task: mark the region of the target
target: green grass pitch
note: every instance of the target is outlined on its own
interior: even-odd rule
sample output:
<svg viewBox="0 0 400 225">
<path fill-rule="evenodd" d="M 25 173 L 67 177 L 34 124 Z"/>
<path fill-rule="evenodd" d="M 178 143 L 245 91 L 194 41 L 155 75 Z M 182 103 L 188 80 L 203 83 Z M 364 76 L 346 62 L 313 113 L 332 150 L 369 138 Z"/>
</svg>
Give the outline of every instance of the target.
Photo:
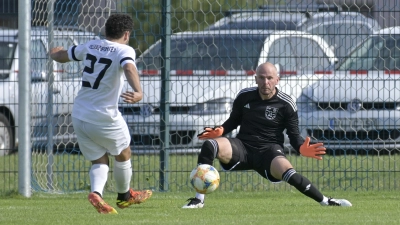
<svg viewBox="0 0 400 225">
<path fill-rule="evenodd" d="M 294 189 L 287 191 L 228 192 L 216 191 L 206 196 L 205 207 L 201 209 L 181 209 L 187 198 L 193 197 L 193 193 L 185 192 L 154 192 L 152 198 L 140 205 L 134 205 L 124 210 L 116 208 L 119 215 L 99 215 L 87 200 L 87 193 L 69 194 L 52 194 L 34 193 L 30 199 L 14 194 L 0 197 L 0 224 L 37 224 L 44 225 L 49 224 L 53 225 L 72 224 L 153 224 L 157 225 L 172 224 L 261 224 L 353 224 L 400 224 L 400 195 L 397 191 L 373 192 L 363 191 L 359 192 L 353 191 L 344 191 L 324 193 L 339 198 L 346 198 L 352 202 L 353 207 L 323 207 Z M 105 192 L 105 199 L 110 205 L 115 206 L 115 193 Z"/>
</svg>

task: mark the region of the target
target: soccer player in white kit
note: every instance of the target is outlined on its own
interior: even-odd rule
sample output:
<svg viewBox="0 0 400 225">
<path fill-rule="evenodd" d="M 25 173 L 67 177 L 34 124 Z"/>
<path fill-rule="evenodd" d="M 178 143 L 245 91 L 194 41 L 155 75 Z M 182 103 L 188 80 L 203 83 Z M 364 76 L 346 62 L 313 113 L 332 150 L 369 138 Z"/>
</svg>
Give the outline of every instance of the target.
<svg viewBox="0 0 400 225">
<path fill-rule="evenodd" d="M 127 14 L 113 14 L 107 20 L 105 26 L 105 39 L 88 41 L 87 43 L 70 47 L 67 51 L 60 47 L 54 47 L 50 52 L 52 60 L 62 63 L 73 61 L 84 61 L 84 67 L 82 79 L 82 86 L 75 99 L 72 112 L 72 122 L 78 141 L 80 149 L 85 158 L 91 161 L 92 165 L 89 173 L 90 177 L 91 189 L 88 199 L 100 214 L 117 214 L 117 211 L 103 200 L 102 196 L 109 172 L 109 155 L 114 156 L 114 176 L 118 193 L 116 205 L 120 208 L 125 208 L 133 204 L 139 204 L 152 196 L 151 190 L 135 191 L 130 187 L 132 172 L 130 143 L 131 139 L 127 124 L 118 109 L 118 101 L 121 96 L 124 102 L 131 103 L 139 102 L 143 96 L 138 73 L 135 63 L 136 54 L 134 49 L 128 45 L 130 35 L 133 29 L 133 19 Z M 133 91 L 122 93 L 125 77 Z"/>
</svg>

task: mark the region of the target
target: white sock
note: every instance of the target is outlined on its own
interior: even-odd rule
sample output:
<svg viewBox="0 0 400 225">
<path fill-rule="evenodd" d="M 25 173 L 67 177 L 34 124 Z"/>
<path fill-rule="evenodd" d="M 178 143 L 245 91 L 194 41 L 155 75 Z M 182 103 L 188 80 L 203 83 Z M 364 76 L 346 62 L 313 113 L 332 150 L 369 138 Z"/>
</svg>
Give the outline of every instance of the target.
<svg viewBox="0 0 400 225">
<path fill-rule="evenodd" d="M 204 194 L 196 193 L 196 197 L 195 195 L 196 198 L 201 200 L 202 204 L 204 201 L 205 195 Z"/>
<path fill-rule="evenodd" d="M 115 160 L 114 163 L 114 178 L 116 182 L 116 189 L 117 193 L 125 193 L 129 190 L 130 186 L 130 183 L 132 175 L 132 171 L 131 160 L 128 160 L 123 162 L 119 162 Z"/>
<path fill-rule="evenodd" d="M 91 187 L 91 192 L 97 192 L 101 195 L 103 195 L 103 190 L 108 178 L 109 167 L 105 164 L 93 164 L 89 172 Z"/>
<path fill-rule="evenodd" d="M 323 199 L 324 200 L 319 203 L 322 205 L 328 205 L 328 198 L 324 196 Z"/>
</svg>

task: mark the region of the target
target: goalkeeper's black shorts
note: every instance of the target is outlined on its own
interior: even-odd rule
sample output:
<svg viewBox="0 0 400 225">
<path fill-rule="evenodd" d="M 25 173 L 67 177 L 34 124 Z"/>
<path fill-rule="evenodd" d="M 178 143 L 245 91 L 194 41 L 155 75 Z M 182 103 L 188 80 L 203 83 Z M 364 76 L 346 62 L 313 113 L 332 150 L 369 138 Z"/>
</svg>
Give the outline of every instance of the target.
<svg viewBox="0 0 400 225">
<path fill-rule="evenodd" d="M 231 161 L 227 164 L 220 163 L 223 169 L 227 171 L 250 170 L 254 170 L 262 176 L 272 182 L 280 182 L 281 180 L 275 178 L 271 175 L 270 170 L 270 166 L 273 159 L 278 156 L 286 157 L 282 146 L 274 143 L 265 145 L 262 149 L 253 146 L 236 138 L 228 138 L 232 146 L 232 157 Z"/>
</svg>

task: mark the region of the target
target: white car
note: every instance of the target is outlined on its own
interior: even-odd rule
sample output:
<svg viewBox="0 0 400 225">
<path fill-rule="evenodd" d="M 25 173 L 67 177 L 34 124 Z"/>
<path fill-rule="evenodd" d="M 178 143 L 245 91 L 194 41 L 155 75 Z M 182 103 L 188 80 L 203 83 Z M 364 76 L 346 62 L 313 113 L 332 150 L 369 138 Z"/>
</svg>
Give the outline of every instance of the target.
<svg viewBox="0 0 400 225">
<path fill-rule="evenodd" d="M 334 64 L 337 60 L 332 51 L 321 37 L 303 32 L 294 31 L 236 30 L 222 30 L 218 31 L 186 32 L 171 35 L 171 52 L 169 86 L 167 91 L 161 93 L 162 84 L 161 73 L 162 62 L 161 57 L 161 41 L 155 43 L 137 59 L 137 65 L 140 73 L 144 96 L 142 101 L 133 105 L 121 103 L 120 109 L 131 130 L 132 138 L 132 149 L 137 153 L 157 153 L 160 149 L 160 140 L 161 108 L 162 94 L 170 94 L 167 106 L 169 110 L 169 120 L 168 125 L 170 137 L 170 152 L 178 152 L 198 151 L 202 143 L 196 136 L 207 126 L 221 125 L 229 116 L 233 101 L 240 90 L 247 87 L 255 86 L 254 70 L 260 63 L 268 61 L 279 65 L 281 79 L 279 88 L 295 97 L 300 95 L 302 88 L 310 84 L 310 80 L 301 74 L 318 73 L 324 76 L 324 69 Z"/>
<path fill-rule="evenodd" d="M 303 136 L 310 136 L 313 142 L 323 142 L 328 149 L 328 153 L 335 154 L 351 153 L 358 154 L 378 154 L 386 153 L 400 148 L 400 68 L 400 27 L 389 27 L 376 32 L 355 48 L 344 61 L 337 65 L 336 70 L 329 76 L 322 78 L 303 90 L 301 96 L 297 99 L 300 121 L 300 127 Z"/>
<path fill-rule="evenodd" d="M 32 124 L 37 126 L 37 121 L 45 120 L 47 114 L 49 102 L 48 94 L 49 86 L 49 75 L 52 73 L 54 77 L 54 83 L 52 92 L 53 98 L 52 108 L 53 114 L 57 114 L 61 112 L 69 111 L 72 100 L 72 87 L 68 90 L 71 94 L 67 94 L 64 90 L 64 95 L 61 94 L 61 90 L 68 86 L 68 82 L 62 81 L 62 79 L 80 76 L 81 67 L 81 63 L 72 63 L 68 65 L 63 65 L 56 63 L 53 64 L 52 71 L 49 70 L 48 41 L 49 35 L 45 27 L 32 27 L 30 44 L 31 46 L 31 101 Z M 18 112 L 18 100 L 19 96 L 18 83 L 18 71 L 20 59 L 19 55 L 18 30 L 14 29 L 0 29 L 0 118 L 0 155 L 7 155 L 18 146 L 18 129 L 19 125 Z M 66 31 L 62 27 L 58 27 L 54 30 L 53 42 L 54 46 L 62 46 L 67 47 L 73 44 L 77 44 L 97 37 L 93 34 L 88 32 L 72 30 L 69 26 Z M 42 132 L 35 127 L 33 136 L 46 136 L 47 134 Z M 71 95 L 71 99 L 67 98 Z"/>
</svg>

